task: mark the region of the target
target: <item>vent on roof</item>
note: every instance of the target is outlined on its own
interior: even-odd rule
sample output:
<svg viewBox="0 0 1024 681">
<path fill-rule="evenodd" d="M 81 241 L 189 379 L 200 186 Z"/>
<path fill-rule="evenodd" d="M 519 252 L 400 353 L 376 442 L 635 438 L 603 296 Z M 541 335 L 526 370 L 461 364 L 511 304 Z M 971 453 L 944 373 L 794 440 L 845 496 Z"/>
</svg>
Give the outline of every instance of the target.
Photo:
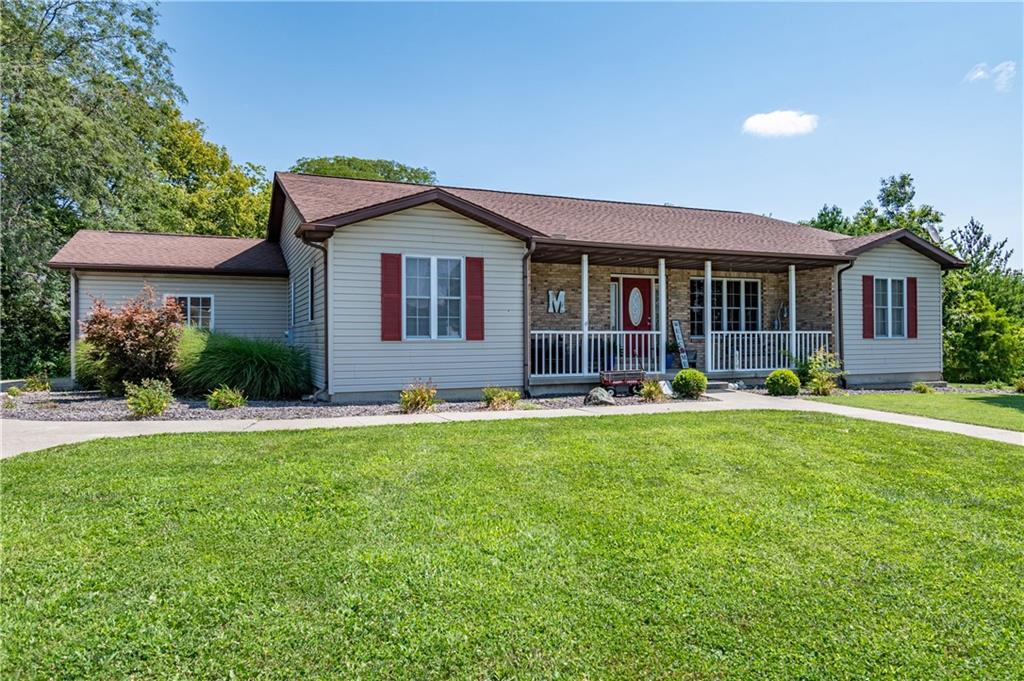
<svg viewBox="0 0 1024 681">
<path fill-rule="evenodd" d="M 564 240 L 567 238 L 565 233 L 556 233 L 551 235 L 551 238 L 560 240 Z"/>
</svg>

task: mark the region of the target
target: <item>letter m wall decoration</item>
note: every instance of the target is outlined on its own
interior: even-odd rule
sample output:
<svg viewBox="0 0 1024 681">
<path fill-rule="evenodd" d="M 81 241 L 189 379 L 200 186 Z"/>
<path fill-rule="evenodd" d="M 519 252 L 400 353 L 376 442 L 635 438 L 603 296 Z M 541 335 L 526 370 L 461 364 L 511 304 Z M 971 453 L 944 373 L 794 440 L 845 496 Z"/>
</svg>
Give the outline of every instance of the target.
<svg viewBox="0 0 1024 681">
<path fill-rule="evenodd" d="M 547 290 L 547 312 L 554 314 L 565 314 L 565 290 Z"/>
</svg>

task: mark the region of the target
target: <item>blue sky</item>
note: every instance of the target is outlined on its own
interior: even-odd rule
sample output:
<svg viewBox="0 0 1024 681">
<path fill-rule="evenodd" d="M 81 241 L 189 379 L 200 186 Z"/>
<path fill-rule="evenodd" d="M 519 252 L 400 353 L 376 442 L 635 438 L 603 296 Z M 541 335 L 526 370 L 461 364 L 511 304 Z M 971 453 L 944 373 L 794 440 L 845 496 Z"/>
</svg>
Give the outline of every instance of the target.
<svg viewBox="0 0 1024 681">
<path fill-rule="evenodd" d="M 892 4 L 332 4 L 163 4 L 159 33 L 174 49 L 175 76 L 189 98 L 186 115 L 204 120 L 211 140 L 226 146 L 234 158 L 285 171 L 298 157 L 335 154 L 392 159 L 433 169 L 444 184 L 749 211 L 794 220 L 811 218 L 823 203 L 836 203 L 849 213 L 877 194 L 879 178 L 906 171 L 915 176 L 918 203 L 931 203 L 946 214 L 945 231 L 975 216 L 993 233 L 1011 238 L 1017 266 L 1024 264 L 1022 201 L 1022 5 Z M 743 131 L 748 117 L 776 111 L 798 112 L 751 121 L 753 131 L 802 133 L 768 137 Z"/>
</svg>

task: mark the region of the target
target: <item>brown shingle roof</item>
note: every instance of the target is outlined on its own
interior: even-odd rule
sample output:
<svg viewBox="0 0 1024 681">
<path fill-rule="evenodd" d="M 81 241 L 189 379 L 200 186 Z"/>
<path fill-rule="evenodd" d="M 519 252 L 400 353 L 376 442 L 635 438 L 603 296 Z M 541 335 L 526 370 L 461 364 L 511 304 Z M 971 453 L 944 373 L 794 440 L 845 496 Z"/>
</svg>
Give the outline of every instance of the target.
<svg viewBox="0 0 1024 681">
<path fill-rule="evenodd" d="M 288 271 L 278 244 L 264 239 L 246 239 L 240 238 L 136 232 L 111 232 L 83 230 L 76 233 L 47 264 L 58 269 L 77 269 L 222 274 L 260 276 L 287 276 Z"/>
<path fill-rule="evenodd" d="M 680 249 L 776 254 L 794 254 L 832 258 L 843 255 L 833 245 L 842 235 L 750 213 L 586 199 L 442 186 L 430 186 L 285 173 L 278 173 L 276 177 L 306 223 L 321 222 L 373 206 L 437 189 L 504 217 L 542 236 L 563 238 L 572 241 Z"/>
</svg>

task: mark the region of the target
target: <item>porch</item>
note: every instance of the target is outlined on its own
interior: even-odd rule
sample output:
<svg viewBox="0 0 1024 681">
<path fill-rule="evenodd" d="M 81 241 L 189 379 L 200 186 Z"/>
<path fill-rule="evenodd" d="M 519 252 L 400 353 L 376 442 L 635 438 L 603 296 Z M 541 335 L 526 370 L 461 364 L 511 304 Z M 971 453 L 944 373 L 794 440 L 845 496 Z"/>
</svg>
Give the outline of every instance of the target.
<svg viewBox="0 0 1024 681">
<path fill-rule="evenodd" d="M 679 337 L 690 367 L 698 368 L 714 379 L 763 376 L 778 368 L 791 368 L 820 348 L 833 351 L 833 290 L 834 268 L 831 264 L 783 262 L 761 258 L 738 263 L 737 259 L 701 261 L 699 270 L 693 257 L 675 259 L 587 253 L 576 256 L 576 263 L 555 259 L 549 251 L 534 258 L 529 271 L 530 322 L 528 362 L 531 385 L 595 382 L 602 371 L 633 370 L 668 377 L 680 369 L 680 353 L 668 353 L 669 344 Z M 637 263 L 638 258 L 654 266 Z"/>
</svg>

